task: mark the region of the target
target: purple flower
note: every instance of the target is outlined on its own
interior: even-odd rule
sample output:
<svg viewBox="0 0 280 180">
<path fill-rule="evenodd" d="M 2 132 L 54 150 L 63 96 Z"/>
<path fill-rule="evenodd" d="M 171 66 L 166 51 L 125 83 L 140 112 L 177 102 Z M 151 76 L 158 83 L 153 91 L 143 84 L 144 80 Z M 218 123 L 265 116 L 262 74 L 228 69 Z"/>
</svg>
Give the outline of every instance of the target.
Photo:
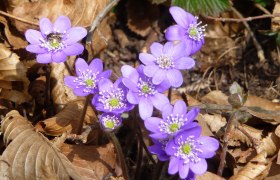
<svg viewBox="0 0 280 180">
<path fill-rule="evenodd" d="M 167 79 L 172 87 L 177 87 L 181 86 L 183 82 L 183 78 L 181 72 L 178 70 L 189 69 L 195 65 L 195 61 L 189 57 L 185 57 L 189 54 L 186 51 L 186 47 L 184 43 L 180 43 L 175 46 L 172 42 L 168 42 L 164 45 L 159 44 L 161 43 L 154 42 L 150 48 L 152 54 L 144 53 L 140 53 L 139 58 L 143 64 L 145 64 L 144 70 L 144 74 L 149 77 L 152 77 L 152 82 L 157 85 L 161 83 Z"/>
<path fill-rule="evenodd" d="M 198 126 L 191 129 L 182 132 L 176 135 L 174 139 L 169 141 L 166 145 L 165 151 L 170 157 L 168 172 L 170 174 L 174 174 L 179 172 L 180 178 L 184 179 L 189 176 L 194 176 L 194 174 L 201 175 L 206 172 L 207 168 L 207 163 L 205 158 L 210 158 L 215 155 L 215 151 L 219 148 L 219 144 L 217 140 L 213 138 L 204 136 L 200 136 L 201 132 L 201 128 L 202 127 Z"/>
<path fill-rule="evenodd" d="M 103 129 L 104 130 L 108 132 L 111 132 L 115 130 L 121 125 L 122 121 L 122 120 L 119 114 L 107 113 L 103 113 L 100 117 L 100 119 L 99 120 L 101 125 Z"/>
<path fill-rule="evenodd" d="M 70 87 L 74 90 L 75 95 L 80 96 L 87 96 L 87 95 L 96 93 L 98 91 L 98 87 L 97 86 L 99 81 L 103 78 L 109 78 L 111 74 L 111 70 L 109 70 L 102 72 L 103 68 L 103 65 L 101 60 L 97 58 L 92 60 L 89 66 L 84 59 L 80 58 L 78 58 L 75 63 L 76 73 L 78 77 L 70 76 L 66 76 L 64 79 L 65 84 Z"/>
<path fill-rule="evenodd" d="M 159 85 L 155 85 L 152 83 L 152 79 L 144 75 L 143 70 L 144 65 L 140 65 L 137 69 L 127 65 L 123 65 L 121 69 L 123 77 L 123 82 L 126 87 L 130 89 L 129 90 L 127 94 L 127 99 L 130 103 L 135 104 L 139 104 L 139 111 L 140 117 L 144 120 L 149 117 L 151 117 L 153 110 L 153 106 L 160 110 L 162 110 L 162 109 L 165 104 L 170 104 L 168 99 L 165 95 L 161 94 L 171 86 L 168 82 L 164 81 L 160 84 Z"/>
<path fill-rule="evenodd" d="M 169 158 L 170 156 L 166 154 L 165 149 L 167 142 L 168 144 L 169 139 L 160 140 L 152 139 L 152 140 L 154 144 L 154 145 L 148 147 L 149 152 L 153 154 L 156 154 L 157 156 L 160 161 L 165 161 L 169 160 Z"/>
<path fill-rule="evenodd" d="M 100 80 L 98 84 L 99 92 L 92 100 L 92 104 L 96 107 L 97 110 L 105 112 L 120 113 L 131 110 L 134 106 L 127 101 L 126 96 L 128 89 L 124 86 L 122 82 L 122 78 L 119 78 L 114 84 L 108 79 L 104 79 Z"/>
<path fill-rule="evenodd" d="M 157 117 L 151 117 L 146 119 L 144 123 L 145 123 L 145 127 L 150 131 L 152 132 L 151 137 L 157 139 L 166 139 L 166 138 L 175 136 L 175 135 L 184 130 L 198 126 L 197 122 L 193 122 L 193 121 L 198 114 L 199 113 L 199 109 L 198 108 L 194 108 L 187 113 L 187 109 L 186 105 L 183 100 L 179 100 L 174 104 L 174 108 L 171 104 L 165 106 L 162 111 L 162 119 Z"/>
<path fill-rule="evenodd" d="M 194 54 L 196 52 L 201 48 L 204 43 L 204 36 L 205 26 L 207 25 L 201 26 L 201 22 L 197 22 L 198 18 L 187 12 L 183 9 L 179 7 L 174 6 L 169 9 L 170 12 L 177 25 L 170 26 L 166 31 L 165 36 L 167 40 L 172 41 L 182 41 L 186 43 L 188 48 L 192 48 L 190 54 Z"/>
<path fill-rule="evenodd" d="M 64 16 L 59 16 L 53 25 L 48 18 L 42 18 L 39 25 L 40 27 L 40 31 L 35 30 L 31 29 L 27 30 L 25 33 L 26 40 L 31 44 L 26 47 L 27 51 L 37 54 L 37 62 L 42 63 L 47 63 L 54 62 L 58 63 L 63 62 L 67 60 L 67 56 L 71 56 L 81 54 L 84 49 L 83 45 L 76 43 L 86 36 L 87 32 L 85 28 L 81 27 L 75 27 L 71 28 L 71 23 L 68 17 Z"/>
</svg>

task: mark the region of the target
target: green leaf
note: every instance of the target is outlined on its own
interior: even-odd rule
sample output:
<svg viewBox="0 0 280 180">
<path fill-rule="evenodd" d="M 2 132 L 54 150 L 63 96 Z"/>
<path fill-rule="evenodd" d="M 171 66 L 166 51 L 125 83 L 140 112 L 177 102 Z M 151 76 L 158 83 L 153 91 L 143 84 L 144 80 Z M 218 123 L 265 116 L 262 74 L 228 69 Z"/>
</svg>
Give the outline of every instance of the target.
<svg viewBox="0 0 280 180">
<path fill-rule="evenodd" d="M 210 15 L 214 16 L 226 10 L 230 7 L 229 0 L 173 0 L 172 3 L 172 5 L 181 7 L 193 14 Z"/>
</svg>

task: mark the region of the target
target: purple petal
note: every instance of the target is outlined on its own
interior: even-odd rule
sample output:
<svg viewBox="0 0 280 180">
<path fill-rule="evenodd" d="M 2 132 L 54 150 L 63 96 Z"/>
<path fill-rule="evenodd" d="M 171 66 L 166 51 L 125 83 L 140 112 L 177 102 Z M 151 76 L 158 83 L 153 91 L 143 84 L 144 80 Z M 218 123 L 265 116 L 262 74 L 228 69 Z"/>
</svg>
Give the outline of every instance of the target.
<svg viewBox="0 0 280 180">
<path fill-rule="evenodd" d="M 47 51 L 44 47 L 43 49 L 39 44 L 29 44 L 26 48 L 27 51 L 38 54 L 47 53 Z"/>
<path fill-rule="evenodd" d="M 191 52 L 191 48 L 186 46 L 186 43 L 185 42 L 181 42 L 174 47 L 173 56 L 174 61 L 176 62 L 176 60 L 180 58 L 185 56 L 189 56 L 189 55 Z"/>
<path fill-rule="evenodd" d="M 149 135 L 151 138 L 156 139 L 160 139 L 158 140 L 163 139 L 169 138 L 168 137 L 168 135 L 166 134 L 164 134 L 160 132 L 161 133 L 154 133 Z"/>
<path fill-rule="evenodd" d="M 112 70 L 107 70 L 97 75 L 97 79 L 104 78 L 109 78 L 111 76 Z"/>
<path fill-rule="evenodd" d="M 201 175 L 205 173 L 207 169 L 207 163 L 205 159 L 199 159 L 201 160 L 197 163 L 194 163 L 190 162 L 190 167 L 191 171 L 194 171 L 192 172 L 198 175 Z"/>
<path fill-rule="evenodd" d="M 98 103 L 99 103 L 98 100 L 100 96 L 98 94 L 93 97 L 91 102 L 93 106 L 94 105 L 95 107 L 99 106 Z"/>
<path fill-rule="evenodd" d="M 179 166 L 179 175 L 181 179 L 184 179 L 188 176 L 190 165 L 191 164 L 187 163 L 186 164 L 182 161 L 184 160 L 181 160 Z"/>
<path fill-rule="evenodd" d="M 25 37 L 28 42 L 32 44 L 41 44 L 43 39 L 44 39 L 41 33 L 42 32 L 40 32 L 36 30 L 30 29 L 25 32 Z"/>
<path fill-rule="evenodd" d="M 172 112 L 173 110 L 173 106 L 171 104 L 167 104 L 163 107 L 162 111 L 162 115 L 163 119 L 166 119 L 168 115 L 169 116 Z"/>
<path fill-rule="evenodd" d="M 166 54 L 172 55 L 174 50 L 174 46 L 173 42 L 168 42 L 164 44 L 163 49 L 163 53 Z"/>
<path fill-rule="evenodd" d="M 70 45 L 66 46 L 63 50 L 66 55 L 71 56 L 78 55 L 82 53 L 84 49 L 84 46 L 78 43 L 77 43 Z"/>
<path fill-rule="evenodd" d="M 162 154 L 158 154 L 158 159 L 163 162 L 163 161 L 167 161 L 171 158 L 164 153 Z"/>
<path fill-rule="evenodd" d="M 123 78 L 122 81 L 125 86 L 133 92 L 138 92 L 138 88 L 136 83 L 132 82 L 131 80 L 127 78 Z"/>
<path fill-rule="evenodd" d="M 151 117 L 153 110 L 153 106 L 150 101 L 146 98 L 141 98 L 139 102 L 139 111 L 140 117 L 144 120 L 149 117 Z"/>
<path fill-rule="evenodd" d="M 73 81 L 77 78 L 73 76 L 67 76 L 64 78 L 64 82 L 65 84 L 73 89 L 76 88 L 77 84 Z"/>
<path fill-rule="evenodd" d="M 151 77 L 152 77 L 158 72 L 159 68 L 157 65 L 148 65 L 146 66 L 145 66 L 143 71 L 146 76 Z"/>
<path fill-rule="evenodd" d="M 146 53 L 140 53 L 139 58 L 142 63 L 146 65 L 151 65 L 155 64 L 154 61 L 155 61 L 155 57 L 153 55 Z"/>
<path fill-rule="evenodd" d="M 170 26 L 166 31 L 165 36 L 167 40 L 172 41 L 178 40 L 183 41 L 186 37 L 185 32 L 186 34 L 186 29 L 185 29 L 178 25 L 172 25 L 174 26 Z"/>
<path fill-rule="evenodd" d="M 179 160 L 175 157 L 171 157 L 170 160 L 168 169 L 168 173 L 172 175 L 177 173 L 179 169 Z"/>
<path fill-rule="evenodd" d="M 139 82 L 138 81 L 139 75 L 136 69 L 128 65 L 123 65 L 121 69 L 121 70 L 123 77 L 127 78 L 134 82 L 135 83 Z"/>
<path fill-rule="evenodd" d="M 190 39 L 189 38 L 186 42 L 188 45 L 188 47 L 191 47 L 191 54 L 189 55 L 193 55 L 194 54 L 201 49 L 201 48 L 204 43 L 204 39 L 200 40 L 202 41 L 197 41 Z"/>
<path fill-rule="evenodd" d="M 193 121 L 197 116 L 200 110 L 198 109 L 200 108 L 195 108 L 191 109 L 186 115 L 186 119 L 187 117 L 188 121 Z"/>
<path fill-rule="evenodd" d="M 152 132 L 156 132 L 154 133 L 160 132 L 158 128 L 159 128 L 159 125 L 162 120 L 162 119 L 155 117 L 150 117 L 148 118 L 144 121 L 144 122 L 146 129 L 147 129 Z"/>
<path fill-rule="evenodd" d="M 190 69 L 195 66 L 195 62 L 192 58 L 188 57 L 183 57 L 179 59 L 174 62 L 175 68 L 178 69 L 183 69 L 181 70 L 186 69 Z"/>
<path fill-rule="evenodd" d="M 60 63 L 61 62 L 65 62 L 67 59 L 67 55 L 62 51 L 58 51 L 52 54 L 52 58 L 53 62 Z"/>
<path fill-rule="evenodd" d="M 74 90 L 74 94 L 77 96 L 86 96 L 90 93 L 84 92 L 85 87 L 81 87 L 79 88 L 75 88 Z"/>
<path fill-rule="evenodd" d="M 155 94 L 156 95 L 150 97 L 150 98 L 152 102 L 152 103 L 155 107 L 156 108 L 161 111 L 162 109 L 165 105 L 170 103 L 168 99 L 164 94 L 159 93 Z"/>
<path fill-rule="evenodd" d="M 177 100 L 175 104 L 174 103 L 173 113 L 174 115 L 179 114 L 179 115 L 182 114 L 186 114 L 187 110 L 187 108 L 185 102 L 182 100 Z"/>
<path fill-rule="evenodd" d="M 151 44 L 153 45 L 150 46 L 150 50 L 152 54 L 156 57 L 157 57 L 163 54 L 163 50 L 162 52 L 163 48 L 163 45 L 159 43 L 155 42 Z"/>
<path fill-rule="evenodd" d="M 111 90 L 113 86 L 113 84 L 109 79 L 105 78 L 103 79 L 101 79 L 98 83 L 99 92 L 100 91 L 111 91 Z"/>
<path fill-rule="evenodd" d="M 51 22 L 48 18 L 44 18 L 40 19 L 40 25 L 39 23 L 40 29 L 40 31 L 45 35 L 47 35 L 53 32 L 53 26 Z"/>
<path fill-rule="evenodd" d="M 203 137 L 199 137 L 198 140 L 203 144 L 198 144 L 198 148 L 202 150 L 202 153 L 200 153 L 197 155 L 201 158 L 210 158 L 214 156 L 215 155 L 215 151 L 219 148 L 219 142 L 215 139 L 210 137 L 204 136 Z"/>
<path fill-rule="evenodd" d="M 102 59 L 96 58 L 92 60 L 89 66 L 89 70 L 90 68 L 93 72 L 97 72 L 101 73 L 103 69 L 103 64 L 101 60 Z"/>
<path fill-rule="evenodd" d="M 183 82 L 183 78 L 181 72 L 179 70 L 175 69 L 170 69 L 169 71 L 168 69 L 166 76 L 169 81 L 171 85 L 171 86 L 175 87 L 179 87 L 181 86 Z"/>
<path fill-rule="evenodd" d="M 43 54 L 38 54 L 36 58 L 37 62 L 40 63 L 44 64 L 52 62 L 52 60 L 51 53 L 45 53 Z"/>
<path fill-rule="evenodd" d="M 175 140 L 169 140 L 169 141 L 166 145 L 165 150 L 168 155 L 172 156 L 176 155 L 174 154 L 178 152 L 178 151 L 176 147 L 177 147 L 179 146 L 175 144 L 174 141 Z"/>
<path fill-rule="evenodd" d="M 156 75 L 155 73 L 152 79 L 153 84 L 157 85 L 164 81 L 164 80 L 167 76 L 166 77 L 166 72 L 168 72 L 168 71 L 160 69 L 156 72 Z"/>
<path fill-rule="evenodd" d="M 136 93 L 131 91 L 130 89 L 127 94 L 127 101 L 132 104 L 139 104 L 140 99 L 137 92 Z"/>
<path fill-rule="evenodd" d="M 54 23 L 53 28 L 54 31 L 60 33 L 66 33 L 66 32 L 70 27 L 71 29 L 71 23 L 68 17 L 64 16 L 59 16 Z"/>
<path fill-rule="evenodd" d="M 156 86 L 156 88 L 159 93 L 163 93 L 165 91 L 170 88 L 171 85 L 170 84 L 168 80 L 166 78 L 163 82 Z"/>
<path fill-rule="evenodd" d="M 176 135 L 176 138 L 175 136 L 174 140 L 177 145 L 179 141 L 185 141 L 189 136 L 193 136 L 194 138 L 198 138 L 200 136 L 202 129 L 200 126 L 196 126 L 192 128 L 187 130 L 188 131 L 184 131 Z"/>
<path fill-rule="evenodd" d="M 169 10 L 173 18 L 177 24 L 185 28 L 188 28 L 190 24 L 193 24 L 197 22 L 197 19 L 191 14 L 187 12 L 183 9 L 179 7 L 174 6 L 169 9 Z"/>
<path fill-rule="evenodd" d="M 84 59 L 80 58 L 78 58 L 75 63 L 76 74 L 79 76 L 81 76 L 84 71 L 85 73 L 88 68 L 88 65 Z"/>
<path fill-rule="evenodd" d="M 66 33 L 64 38 L 64 42 L 68 45 L 70 45 L 79 41 L 84 38 L 87 34 L 87 30 L 85 28 L 81 27 L 74 27 L 69 29 L 68 29 Z"/>
</svg>

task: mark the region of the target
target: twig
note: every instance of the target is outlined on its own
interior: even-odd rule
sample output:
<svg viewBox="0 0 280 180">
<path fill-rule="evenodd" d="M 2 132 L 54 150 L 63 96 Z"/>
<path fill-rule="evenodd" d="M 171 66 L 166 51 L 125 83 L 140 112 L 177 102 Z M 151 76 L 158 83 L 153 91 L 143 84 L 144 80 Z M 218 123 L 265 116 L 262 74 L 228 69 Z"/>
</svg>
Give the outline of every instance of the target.
<svg viewBox="0 0 280 180">
<path fill-rule="evenodd" d="M 140 178 L 141 168 L 143 157 L 143 149 L 141 141 L 138 141 L 138 145 L 137 158 L 136 163 L 137 161 L 136 165 L 136 168 L 134 176 L 134 180 L 138 180 Z"/>
<path fill-rule="evenodd" d="M 256 7 L 263 12 L 268 15 L 272 15 L 268 10 L 258 3 L 253 4 L 256 6 L 254 7 Z"/>
<path fill-rule="evenodd" d="M 73 134 L 67 134 L 66 139 L 71 141 L 74 142 L 78 143 L 81 142 L 85 144 L 86 142 L 87 144 L 87 140 L 88 136 L 92 130 L 98 128 L 99 126 L 99 125 L 97 122 L 96 124 L 91 126 L 87 126 L 85 127 L 85 131 L 83 131 L 81 135 Z"/>
<path fill-rule="evenodd" d="M 45 108 L 47 111 L 46 116 L 49 117 L 52 115 L 51 106 L 51 101 L 50 97 L 51 91 L 51 80 L 50 76 L 51 68 L 50 64 L 48 64 L 45 66 L 46 78 L 45 94 Z"/>
<path fill-rule="evenodd" d="M 236 19 L 238 18 L 226 18 L 220 17 L 204 16 L 208 19 L 217 21 L 228 22 L 244 22 L 256 20 L 260 19 L 269 18 L 280 17 L 280 14 L 268 15 L 270 14 L 265 14 L 263 15 L 258 16 L 243 18 L 245 17 L 240 18 Z"/>
<path fill-rule="evenodd" d="M 257 139 L 252 137 L 246 130 L 244 127 L 239 124 L 239 125 L 236 126 L 236 128 L 240 131 L 246 136 L 248 137 L 252 144 L 255 150 L 257 150 L 257 147 L 260 143 Z"/>
<path fill-rule="evenodd" d="M 94 20 L 91 26 L 87 36 L 86 42 L 87 44 L 91 44 L 92 36 L 93 36 L 93 32 L 97 27 L 100 23 L 101 21 L 110 10 L 121 0 L 112 0 L 99 14 Z"/>
<path fill-rule="evenodd" d="M 86 98 L 84 105 L 84 106 L 81 116 L 78 129 L 77 132 L 78 135 L 80 135 L 82 131 L 84 121 L 88 105 L 92 96 L 90 95 L 89 94 Z"/>
<path fill-rule="evenodd" d="M 37 26 L 39 26 L 39 24 L 34 22 L 29 21 L 27 20 L 13 15 L 5 12 L 1 10 L 0 9 L 0 14 L 6 16 L 10 18 L 15 19 L 22 22 Z"/>
</svg>

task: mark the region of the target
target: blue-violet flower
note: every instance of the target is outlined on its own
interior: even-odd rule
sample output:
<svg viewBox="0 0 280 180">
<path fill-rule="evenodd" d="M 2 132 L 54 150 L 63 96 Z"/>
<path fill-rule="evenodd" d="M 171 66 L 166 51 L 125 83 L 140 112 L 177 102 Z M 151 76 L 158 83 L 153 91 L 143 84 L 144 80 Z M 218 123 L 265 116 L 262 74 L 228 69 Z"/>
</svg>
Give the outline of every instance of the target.
<svg viewBox="0 0 280 180">
<path fill-rule="evenodd" d="M 162 93 L 170 87 L 170 85 L 167 81 L 163 81 L 160 85 L 155 85 L 152 83 L 152 79 L 144 75 L 143 70 L 144 66 L 142 65 L 138 66 L 138 68 L 136 69 L 128 65 L 123 65 L 125 66 L 122 66 L 121 70 L 123 77 L 123 82 L 126 87 L 130 89 L 129 90 L 127 94 L 127 99 L 130 103 L 135 104 L 139 104 L 139 111 L 140 117 L 144 120 L 147 118 L 152 116 L 153 108 L 153 106 L 160 110 L 162 110 L 162 109 L 165 104 L 169 104 L 169 101 L 167 97 L 163 94 Z"/>
<path fill-rule="evenodd" d="M 39 27 L 40 25 L 40 31 L 35 30 L 31 29 L 27 30 L 25 33 L 26 40 L 31 44 L 26 47 L 27 51 L 37 54 L 37 62 L 42 63 L 47 63 L 54 62 L 58 63 L 66 61 L 68 56 L 78 55 L 82 53 L 84 49 L 83 45 L 76 43 L 86 36 L 87 32 L 85 28 L 81 27 L 71 27 L 71 23 L 68 17 L 64 16 L 59 16 L 53 25 L 48 18 L 44 18 L 40 19 Z"/>
<path fill-rule="evenodd" d="M 157 85 L 161 83 L 167 79 L 172 87 L 177 87 L 181 86 L 183 82 L 183 78 L 181 72 L 178 70 L 188 69 L 192 68 L 195 64 L 195 62 L 192 58 L 188 57 L 189 53 L 186 49 L 185 43 L 180 43 L 176 45 L 172 42 L 168 42 L 164 44 L 164 46 L 159 43 L 155 42 L 150 46 L 151 54 L 145 53 L 140 53 L 139 58 L 144 65 L 145 63 L 144 72 L 145 76 L 152 77 L 153 84 Z"/>
<path fill-rule="evenodd" d="M 181 41 L 186 43 L 188 48 L 192 49 L 190 53 L 191 55 L 200 50 L 200 49 L 204 43 L 204 36 L 205 26 L 207 25 L 201 26 L 201 22 L 197 22 L 198 18 L 187 12 L 183 9 L 179 7 L 174 6 L 169 9 L 169 10 L 173 18 L 177 24 L 177 25 L 170 26 L 166 31 L 165 36 L 167 40 L 172 41 Z"/>
<path fill-rule="evenodd" d="M 165 149 L 167 142 L 168 144 L 169 139 L 157 140 L 152 138 L 152 140 L 154 144 L 154 145 L 148 147 L 149 152 L 153 154 L 156 154 L 159 160 L 161 161 L 165 161 L 169 160 L 169 158 L 170 156 L 166 154 Z"/>
<path fill-rule="evenodd" d="M 122 124 L 122 120 L 120 115 L 119 114 L 107 113 L 103 113 L 100 117 L 99 119 L 102 129 L 107 132 L 111 132 L 115 130 Z"/>
<path fill-rule="evenodd" d="M 66 76 L 64 79 L 65 84 L 73 89 L 75 95 L 80 96 L 87 96 L 87 95 L 96 93 L 98 90 L 98 82 L 103 78 L 109 78 L 111 74 L 111 70 L 107 70 L 103 72 L 103 65 L 101 60 L 97 58 L 92 60 L 89 66 L 84 59 L 80 58 L 78 58 L 75 63 L 75 65 L 76 73 L 78 77 L 70 76 Z"/>
</svg>

